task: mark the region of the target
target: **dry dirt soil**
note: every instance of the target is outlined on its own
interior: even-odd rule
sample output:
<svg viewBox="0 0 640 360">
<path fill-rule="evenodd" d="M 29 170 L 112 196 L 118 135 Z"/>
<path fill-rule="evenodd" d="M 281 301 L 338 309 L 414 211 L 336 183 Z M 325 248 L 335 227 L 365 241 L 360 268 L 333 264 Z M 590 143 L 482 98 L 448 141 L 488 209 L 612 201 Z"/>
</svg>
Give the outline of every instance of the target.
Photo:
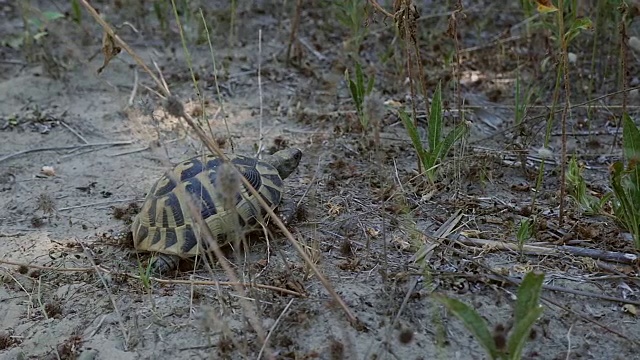
<svg viewBox="0 0 640 360">
<path fill-rule="evenodd" d="M 447 128 L 462 118 L 457 104 L 464 102 L 472 132 L 441 165 L 438 181 L 432 186 L 417 171 L 415 151 L 396 113 L 399 106 L 410 107 L 404 47 L 393 31 L 393 22 L 369 11 L 364 40 L 354 46 L 353 34 L 339 19 L 335 2 L 311 1 L 304 7 L 293 47 L 288 51 L 294 11 L 292 1 L 240 1 L 232 24 L 228 1 L 194 1 L 181 15 L 190 57 L 186 57 L 175 19 L 166 2 L 92 1 L 106 21 L 118 27 L 118 33 L 163 80 L 225 150 L 249 155 L 295 145 L 305 152 L 301 165 L 286 182 L 286 197 L 300 202 L 300 211 L 289 229 L 359 322 L 354 324 L 280 232 L 252 237 L 247 251 L 226 253 L 241 282 L 272 286 L 233 288 L 220 265 L 187 267 L 146 282 L 139 275 L 149 256 L 113 239 L 112 233 L 125 227 L 155 180 L 173 164 L 207 150 L 182 121 L 165 113 L 157 87 L 127 53 L 120 53 L 100 74 L 102 29 L 83 9 L 79 25 L 68 18 L 51 21 L 36 44 L 25 42 L 23 17 L 38 19 L 38 11 L 72 12 L 68 1 L 0 1 L 0 301 L 0 359 L 256 359 L 481 359 L 487 356 L 468 330 L 431 295 L 446 295 L 468 303 L 490 324 L 498 343 L 508 331 L 517 288 L 499 276 L 521 279 L 528 270 L 545 273 L 544 310 L 522 354 L 526 359 L 633 359 L 640 353 L 640 326 L 632 305 L 638 303 L 637 265 L 596 259 L 556 248 L 561 245 L 636 255 L 627 233 L 608 216 L 584 216 L 568 197 L 565 223 L 558 223 L 559 127 L 556 120 L 541 189 L 535 190 L 544 125 L 538 115 L 549 115 L 555 72 L 541 67 L 552 46 L 545 31 L 528 36 L 522 32 L 525 17 L 517 1 L 504 3 L 463 1 L 465 17 L 458 13 L 458 44 L 448 34 L 452 8 L 420 0 L 419 37 L 430 98 L 438 81 L 443 83 Z M 609 191 L 607 166 L 621 155 L 619 137 L 614 136 L 620 96 L 600 99 L 590 113 L 583 107 L 574 108 L 569 119 L 568 151 L 579 155 L 592 194 Z M 575 104 L 618 90 L 616 41 L 599 51 L 591 68 L 592 33 L 576 42 L 585 49 L 572 69 Z M 344 69 L 353 70 L 356 53 L 367 75 L 375 74 L 375 94 L 366 105 L 380 136 L 360 126 L 344 78 Z M 526 125 L 513 132 L 515 75 L 521 76 L 523 87 L 536 89 Z M 517 226 L 523 218 L 535 218 L 531 244 L 551 251 L 545 254 L 515 251 Z M 435 232 L 457 212 L 462 215 L 446 241 L 434 239 Z M 197 11 L 200 4 L 208 21 L 217 75 Z M 628 83 L 638 85 L 636 57 L 628 54 Z M 411 257 L 426 244 L 426 268 Z M 190 59 L 204 103 L 199 102 L 188 64 Z M 153 3 L 162 3 L 166 27 L 153 12 Z M 597 79 L 593 93 L 583 86 L 592 77 Z M 454 71 L 456 48 L 461 55 L 459 72 Z M 597 137 L 585 136 L 587 120 Z M 425 115 L 419 115 L 419 125 L 425 128 Z"/>
</svg>

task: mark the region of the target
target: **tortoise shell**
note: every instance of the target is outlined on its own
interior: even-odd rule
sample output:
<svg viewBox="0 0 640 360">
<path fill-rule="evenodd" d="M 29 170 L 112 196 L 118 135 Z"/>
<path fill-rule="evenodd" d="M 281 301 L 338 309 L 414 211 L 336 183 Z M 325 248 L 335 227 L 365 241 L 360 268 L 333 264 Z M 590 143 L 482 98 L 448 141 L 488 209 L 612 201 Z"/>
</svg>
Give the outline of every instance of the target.
<svg viewBox="0 0 640 360">
<path fill-rule="evenodd" d="M 146 197 L 140 212 L 131 224 L 135 249 L 188 258 L 207 250 L 206 241 L 199 241 L 201 233 L 189 207 L 195 205 L 204 221 L 219 244 L 223 246 L 237 230 L 245 231 L 252 229 L 266 213 L 258 201 L 237 177 L 233 179 L 241 184 L 233 186 L 225 185 L 221 169 L 229 164 L 233 164 L 272 209 L 280 203 L 283 195 L 283 180 L 293 172 L 299 163 L 301 156 L 301 150 L 291 148 L 259 159 L 241 155 L 230 155 L 228 164 L 218 156 L 212 155 L 198 156 L 182 162 L 166 172 L 152 187 Z M 230 189 L 237 189 L 236 194 L 229 194 Z M 234 203 L 235 209 L 229 208 Z"/>
</svg>

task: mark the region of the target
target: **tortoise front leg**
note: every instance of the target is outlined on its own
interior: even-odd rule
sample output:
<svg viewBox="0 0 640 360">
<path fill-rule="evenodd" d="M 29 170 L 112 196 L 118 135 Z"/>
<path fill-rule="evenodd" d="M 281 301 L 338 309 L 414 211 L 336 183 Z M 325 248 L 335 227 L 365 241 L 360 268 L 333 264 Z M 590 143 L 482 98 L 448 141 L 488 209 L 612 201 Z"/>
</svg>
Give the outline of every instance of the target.
<svg viewBox="0 0 640 360">
<path fill-rule="evenodd" d="M 297 202 L 292 199 L 286 199 L 278 206 L 276 214 L 282 221 L 287 227 L 294 219 L 298 214 L 298 210 L 299 210 Z"/>
<path fill-rule="evenodd" d="M 150 263 L 151 271 L 156 274 L 161 274 L 169 272 L 173 270 L 177 269 L 181 259 L 179 256 L 164 254 L 159 254 L 151 260 L 152 262 Z"/>
</svg>

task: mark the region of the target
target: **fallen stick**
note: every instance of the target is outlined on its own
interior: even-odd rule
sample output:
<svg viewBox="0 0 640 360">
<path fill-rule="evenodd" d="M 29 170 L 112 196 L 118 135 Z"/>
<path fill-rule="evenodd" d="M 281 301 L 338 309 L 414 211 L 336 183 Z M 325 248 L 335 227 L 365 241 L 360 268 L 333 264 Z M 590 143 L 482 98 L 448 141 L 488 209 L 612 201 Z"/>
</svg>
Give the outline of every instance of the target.
<svg viewBox="0 0 640 360">
<path fill-rule="evenodd" d="M 462 236 L 455 240 L 465 245 L 478 246 L 488 246 L 503 250 L 510 250 L 518 252 L 522 252 L 528 254 L 561 256 L 567 253 L 576 256 L 588 257 L 601 260 L 617 262 L 627 264 L 635 264 L 638 260 L 638 256 L 634 254 L 624 253 L 570 246 L 537 246 L 525 244 L 521 246 L 517 244 L 499 241 L 466 237 Z"/>
</svg>

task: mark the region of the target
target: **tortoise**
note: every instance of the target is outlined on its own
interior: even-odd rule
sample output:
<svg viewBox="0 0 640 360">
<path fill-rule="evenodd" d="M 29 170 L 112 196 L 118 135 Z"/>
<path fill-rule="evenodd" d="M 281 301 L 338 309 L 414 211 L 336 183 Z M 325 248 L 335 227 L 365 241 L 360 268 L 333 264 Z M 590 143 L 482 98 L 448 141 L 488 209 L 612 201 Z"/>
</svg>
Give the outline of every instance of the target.
<svg viewBox="0 0 640 360">
<path fill-rule="evenodd" d="M 131 226 L 134 247 L 138 250 L 159 253 L 151 265 L 153 272 L 160 273 L 175 269 L 181 259 L 193 257 L 207 250 L 207 240 L 203 237 L 192 214 L 195 205 L 214 238 L 221 246 L 229 242 L 235 232 L 255 230 L 257 222 L 264 217 L 266 213 L 255 196 L 243 185 L 232 186 L 230 191 L 236 191 L 235 195 L 229 196 L 229 186 L 224 184 L 223 167 L 232 163 L 273 210 L 281 203 L 283 192 L 283 181 L 298 167 L 302 154 L 299 149 L 289 148 L 264 156 L 260 159 L 236 154 L 228 155 L 229 163 L 215 155 L 204 155 L 185 160 L 166 172 L 151 188 L 146 197 L 140 211 L 135 217 Z M 231 203 L 235 203 L 235 210 L 229 208 Z"/>
</svg>

